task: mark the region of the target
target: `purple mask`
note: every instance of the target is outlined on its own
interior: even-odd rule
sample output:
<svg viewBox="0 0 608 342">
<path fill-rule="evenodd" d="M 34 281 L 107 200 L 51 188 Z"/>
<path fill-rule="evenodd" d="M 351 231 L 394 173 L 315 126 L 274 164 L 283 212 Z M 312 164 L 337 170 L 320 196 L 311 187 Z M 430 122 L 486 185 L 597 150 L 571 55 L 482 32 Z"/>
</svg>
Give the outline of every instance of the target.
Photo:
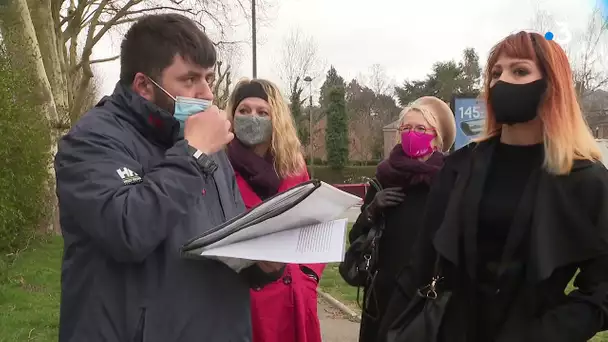
<svg viewBox="0 0 608 342">
<path fill-rule="evenodd" d="M 418 133 L 411 131 L 407 132 L 401 132 L 401 143 L 403 150 L 405 154 L 412 158 L 419 158 L 427 156 L 432 153 L 433 153 L 434 149 L 431 144 L 432 140 L 435 138 L 435 134 L 423 133 Z"/>
</svg>

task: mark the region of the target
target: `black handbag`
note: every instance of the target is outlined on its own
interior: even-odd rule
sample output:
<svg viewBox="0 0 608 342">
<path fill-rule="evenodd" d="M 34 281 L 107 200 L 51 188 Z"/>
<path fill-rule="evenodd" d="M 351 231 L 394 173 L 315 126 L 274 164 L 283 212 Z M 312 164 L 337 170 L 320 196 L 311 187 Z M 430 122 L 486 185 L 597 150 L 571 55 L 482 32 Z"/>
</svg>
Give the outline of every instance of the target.
<svg viewBox="0 0 608 342">
<path fill-rule="evenodd" d="M 434 275 L 429 284 L 417 290 L 415 295 L 406 308 L 396 320 L 391 325 L 387 334 L 386 342 L 434 342 L 438 341 L 438 336 L 445 311 L 452 295 L 452 291 L 441 291 L 441 285 L 444 279 L 441 273 L 441 257 L 438 255 L 435 262 Z"/>
<path fill-rule="evenodd" d="M 378 252 L 378 244 L 384 228 L 384 220 L 380 220 L 370 228 L 368 233 L 360 236 L 354 241 L 350 245 L 345 254 L 344 261 L 339 264 L 339 273 L 346 283 L 352 286 L 361 287 L 367 286 L 373 279 L 377 270 Z M 370 180 L 370 186 L 374 186 L 378 192 L 382 190 L 380 185 L 373 180 Z"/>
</svg>

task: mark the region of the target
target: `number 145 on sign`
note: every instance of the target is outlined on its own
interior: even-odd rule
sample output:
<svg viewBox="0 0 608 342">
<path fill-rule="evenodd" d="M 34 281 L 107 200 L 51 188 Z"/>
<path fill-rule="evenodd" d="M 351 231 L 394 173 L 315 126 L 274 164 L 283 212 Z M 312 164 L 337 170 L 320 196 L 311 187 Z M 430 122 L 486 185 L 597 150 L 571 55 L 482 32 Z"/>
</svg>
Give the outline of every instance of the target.
<svg viewBox="0 0 608 342">
<path fill-rule="evenodd" d="M 458 110 L 461 119 L 477 119 L 481 118 L 480 106 L 469 106 L 467 107 L 459 107 Z"/>
</svg>

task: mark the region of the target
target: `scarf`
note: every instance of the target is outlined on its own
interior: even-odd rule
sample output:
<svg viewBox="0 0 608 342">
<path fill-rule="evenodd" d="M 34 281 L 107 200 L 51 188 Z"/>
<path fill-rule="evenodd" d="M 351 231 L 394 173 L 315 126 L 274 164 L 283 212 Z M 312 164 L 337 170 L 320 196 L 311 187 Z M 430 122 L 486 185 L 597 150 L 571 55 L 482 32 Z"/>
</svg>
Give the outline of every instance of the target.
<svg viewBox="0 0 608 342">
<path fill-rule="evenodd" d="M 235 139 L 228 145 L 227 154 L 229 159 L 235 171 L 243 178 L 262 201 L 277 194 L 282 181 L 278 175 L 274 168 L 274 159 L 271 153 L 267 153 L 266 157 L 261 157 L 256 154 L 237 139 Z"/>
<path fill-rule="evenodd" d="M 440 152 L 435 152 L 425 161 L 414 159 L 405 154 L 400 143 L 392 149 L 389 158 L 380 163 L 376 171 L 376 177 L 383 188 L 394 187 L 401 187 L 405 189 L 411 186 L 422 183 L 430 184 L 434 175 L 440 170 L 443 165 L 444 159 L 444 155 Z"/>
</svg>

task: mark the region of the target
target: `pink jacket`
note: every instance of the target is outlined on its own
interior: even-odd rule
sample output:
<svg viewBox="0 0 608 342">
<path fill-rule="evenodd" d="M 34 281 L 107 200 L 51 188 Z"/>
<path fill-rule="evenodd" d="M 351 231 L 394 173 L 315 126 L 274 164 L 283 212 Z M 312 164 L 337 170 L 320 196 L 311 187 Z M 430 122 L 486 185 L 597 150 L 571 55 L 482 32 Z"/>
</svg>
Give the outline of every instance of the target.
<svg viewBox="0 0 608 342">
<path fill-rule="evenodd" d="M 285 269 L 284 275 L 278 280 L 260 289 L 251 290 L 251 306 L 253 333 L 253 342 L 321 342 L 320 326 L 317 311 L 317 281 L 306 273 L 314 272 L 319 280 L 326 264 L 288 264 Z M 238 186 L 247 209 L 251 208 L 261 202 L 259 197 L 239 174 L 235 172 Z M 284 180 L 280 187 L 279 193 L 310 179 L 305 171 L 302 175 Z"/>
</svg>

